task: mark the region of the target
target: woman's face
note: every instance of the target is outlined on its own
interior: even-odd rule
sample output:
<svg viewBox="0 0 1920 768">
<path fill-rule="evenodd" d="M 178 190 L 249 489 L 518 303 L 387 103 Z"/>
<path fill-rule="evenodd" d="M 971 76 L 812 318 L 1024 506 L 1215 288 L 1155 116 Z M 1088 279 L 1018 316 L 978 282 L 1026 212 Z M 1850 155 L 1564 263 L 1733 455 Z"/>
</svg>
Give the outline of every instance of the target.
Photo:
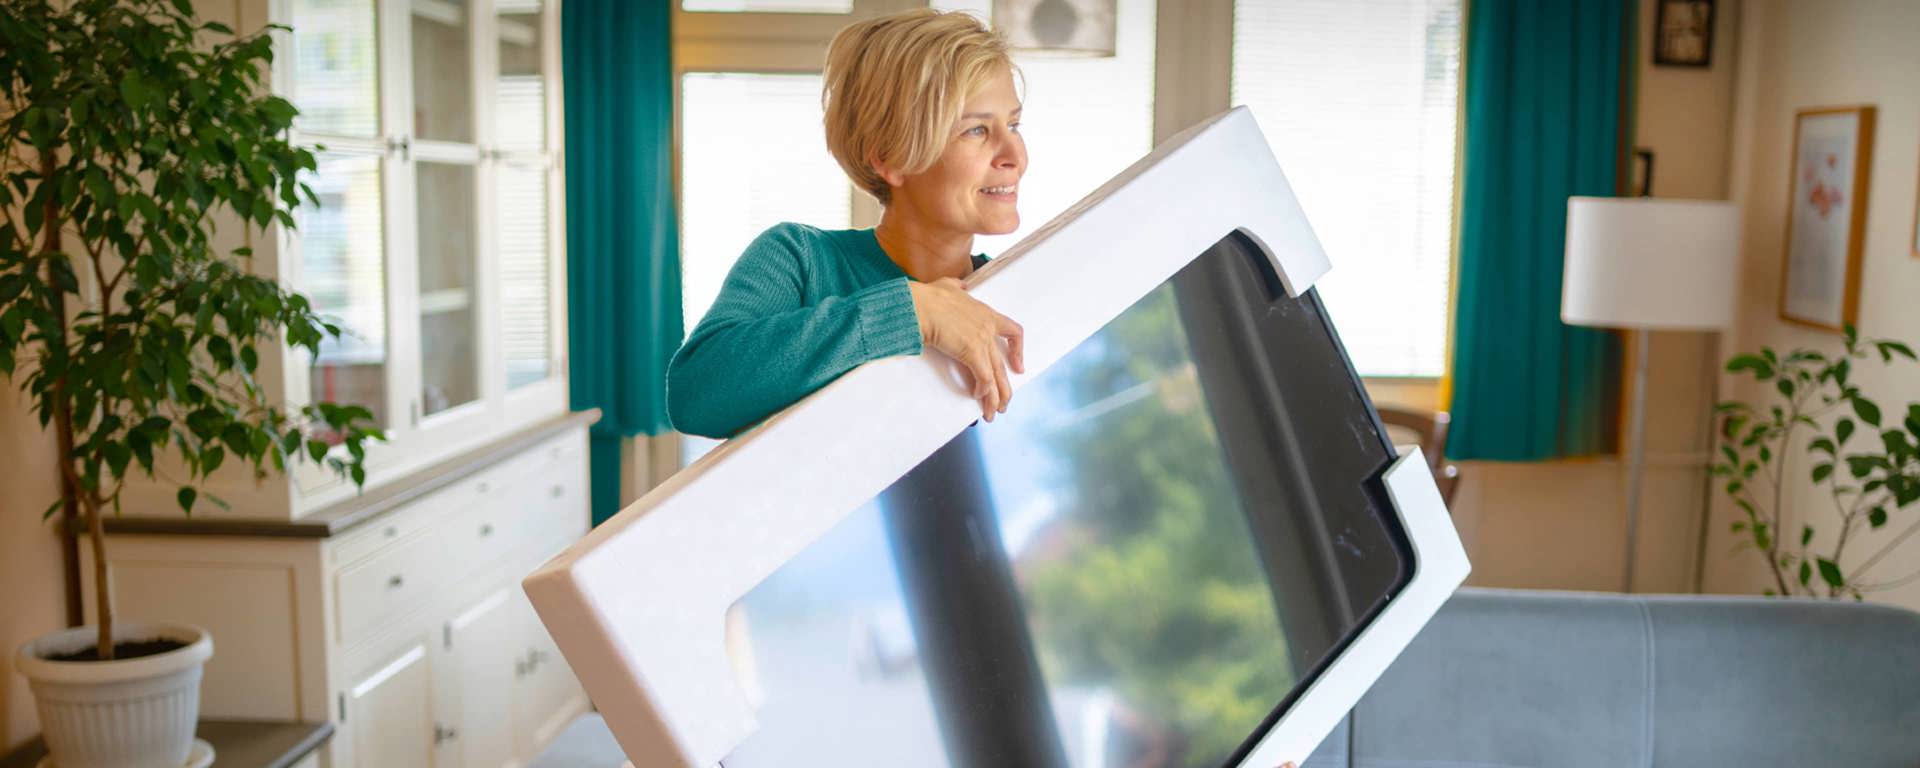
<svg viewBox="0 0 1920 768">
<path fill-rule="evenodd" d="M 1017 188 L 1027 162 L 1024 140 L 1018 131 L 1021 108 L 1010 71 L 1004 69 L 981 90 L 966 101 L 959 121 L 952 127 L 945 150 L 934 166 L 921 173 L 902 177 L 893 185 L 891 207 L 897 207 L 935 227 L 973 234 L 1004 234 L 1018 230 Z"/>
</svg>

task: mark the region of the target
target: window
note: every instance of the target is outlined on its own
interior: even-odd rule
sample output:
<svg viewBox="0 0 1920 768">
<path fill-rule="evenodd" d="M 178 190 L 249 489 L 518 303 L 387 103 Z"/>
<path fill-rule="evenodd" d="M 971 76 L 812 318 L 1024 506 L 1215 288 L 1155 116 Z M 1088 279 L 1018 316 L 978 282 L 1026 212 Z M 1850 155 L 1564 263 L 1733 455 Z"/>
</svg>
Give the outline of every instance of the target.
<svg viewBox="0 0 1920 768">
<path fill-rule="evenodd" d="M 742 72 L 688 72 L 681 76 L 681 187 L 683 312 L 688 333 L 709 308 L 729 268 L 752 238 L 776 222 L 796 221 L 826 228 L 873 226 L 878 207 L 861 217 L 854 202 L 871 203 L 853 188 L 824 145 L 819 74 L 762 74 Z M 975 251 L 998 255 L 1152 149 L 1155 0 L 1122 0 L 1118 8 L 1116 57 L 1068 58 L 1016 54 L 1027 80 L 1021 130 L 1027 139 L 1030 167 L 1021 184 L 1021 229 L 1008 235 L 976 238 Z M 989 15 L 989 0 L 938 0 L 933 7 Z M 738 42 L 713 46 L 722 54 L 735 47 L 743 61 L 754 56 L 755 41 L 745 36 Z M 817 72 L 823 55 L 791 62 Z M 719 4 L 687 2 L 686 10 Z"/>
<path fill-rule="evenodd" d="M 820 96 L 822 81 L 819 75 L 781 75 L 726 73 L 690 73 L 682 76 L 682 276 L 685 331 L 689 333 L 715 299 L 728 270 L 752 239 L 776 222 L 793 221 L 831 229 L 848 228 L 851 220 L 851 184 L 825 147 Z"/>
<path fill-rule="evenodd" d="M 763 12 L 786 13 L 824 13 L 843 14 L 852 10 L 852 0 L 683 0 L 681 6 L 684 11 L 705 12 Z"/>
<path fill-rule="evenodd" d="M 1022 181 L 1019 232 L 976 238 L 975 250 L 997 256 L 1152 149 L 1156 118 L 1176 129 L 1239 103 L 1252 107 L 1337 269 L 1319 285 L 1353 361 L 1365 376 L 1427 378 L 1444 373 L 1447 346 L 1462 0 L 1295 0 L 1195 0 L 1182 16 L 1234 19 L 1231 38 L 1186 17 L 1165 27 L 1182 38 L 1162 47 L 1156 0 L 1118 0 L 1115 56 L 1092 58 L 1016 52 L 1025 77 L 1022 131 L 1028 143 L 1029 169 Z M 689 332 L 709 307 L 732 263 L 753 237 L 775 222 L 793 220 L 825 227 L 873 226 L 879 206 L 852 188 L 823 146 L 818 71 L 833 32 L 861 17 L 915 4 L 888 0 L 682 0 L 676 19 L 676 59 L 680 64 L 682 267 L 684 315 Z M 990 16 L 992 0 L 930 0 L 933 7 Z M 1232 44 L 1231 57 L 1191 56 Z M 1159 51 L 1180 51 L 1188 59 L 1155 62 Z M 1216 95 L 1222 82 L 1231 82 L 1229 102 Z M 1156 93 L 1169 103 L 1156 112 Z"/>
<path fill-rule="evenodd" d="M 1355 365 L 1364 376 L 1436 377 L 1445 372 L 1461 31 L 1461 0 L 1296 0 L 1286 3 L 1238 0 L 1235 4 L 1231 100 L 1250 106 L 1336 268 L 1318 286 Z"/>
<path fill-rule="evenodd" d="M 975 250 L 995 257 L 1027 236 L 1151 150 L 1153 124 L 1156 4 L 1153 0 L 1121 0 L 1116 10 L 1116 45 L 1114 57 L 1083 58 L 1016 52 L 1014 57 L 1024 76 L 1022 132 L 1027 144 L 1029 166 L 1019 186 L 1021 226 L 1014 234 L 976 237 Z M 966 10 L 991 19 L 989 0 L 936 0 L 933 5 L 944 10 Z"/>
</svg>

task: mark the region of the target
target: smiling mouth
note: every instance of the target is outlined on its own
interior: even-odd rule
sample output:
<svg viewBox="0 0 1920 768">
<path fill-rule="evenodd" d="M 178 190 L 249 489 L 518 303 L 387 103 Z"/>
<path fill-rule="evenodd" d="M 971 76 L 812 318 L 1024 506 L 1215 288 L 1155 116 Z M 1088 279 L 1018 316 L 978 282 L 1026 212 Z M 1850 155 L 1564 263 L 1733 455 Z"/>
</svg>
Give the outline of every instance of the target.
<svg viewBox="0 0 1920 768">
<path fill-rule="evenodd" d="M 980 188 L 978 191 L 990 197 L 1010 198 L 1015 196 L 1017 192 L 1017 185 L 1006 185 L 1004 186 L 997 186 Z"/>
</svg>

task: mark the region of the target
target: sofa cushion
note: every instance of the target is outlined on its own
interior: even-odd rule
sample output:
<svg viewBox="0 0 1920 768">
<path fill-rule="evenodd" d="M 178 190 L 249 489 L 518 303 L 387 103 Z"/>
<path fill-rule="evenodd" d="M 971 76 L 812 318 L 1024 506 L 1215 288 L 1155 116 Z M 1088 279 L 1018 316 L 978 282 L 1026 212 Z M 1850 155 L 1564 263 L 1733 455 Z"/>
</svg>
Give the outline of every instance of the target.
<svg viewBox="0 0 1920 768">
<path fill-rule="evenodd" d="M 1306 768 L 1614 768 L 1629 766 L 1704 768 L 1796 765 L 1904 768 L 1920 767 L 1920 614 L 1885 606 L 1755 598 L 1669 597 L 1463 589 L 1432 621 L 1307 764 Z"/>
</svg>

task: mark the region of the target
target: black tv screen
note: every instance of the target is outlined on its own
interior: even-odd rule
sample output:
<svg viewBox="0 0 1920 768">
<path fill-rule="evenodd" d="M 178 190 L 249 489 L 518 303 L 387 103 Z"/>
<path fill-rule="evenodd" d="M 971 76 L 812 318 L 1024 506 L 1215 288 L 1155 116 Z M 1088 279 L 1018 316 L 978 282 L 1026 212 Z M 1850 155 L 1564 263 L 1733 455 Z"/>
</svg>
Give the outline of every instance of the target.
<svg viewBox="0 0 1920 768">
<path fill-rule="evenodd" d="M 1290 298 L 1257 246 L 1237 233 L 1222 240 L 1022 388 L 1005 415 L 970 427 L 748 593 L 729 614 L 729 646 L 743 683 L 758 704 L 759 729 L 722 761 L 727 768 L 834 766 L 1215 766 L 1235 764 L 1344 644 L 1410 577 L 1413 558 L 1380 482 L 1395 453 L 1314 291 Z"/>
</svg>

